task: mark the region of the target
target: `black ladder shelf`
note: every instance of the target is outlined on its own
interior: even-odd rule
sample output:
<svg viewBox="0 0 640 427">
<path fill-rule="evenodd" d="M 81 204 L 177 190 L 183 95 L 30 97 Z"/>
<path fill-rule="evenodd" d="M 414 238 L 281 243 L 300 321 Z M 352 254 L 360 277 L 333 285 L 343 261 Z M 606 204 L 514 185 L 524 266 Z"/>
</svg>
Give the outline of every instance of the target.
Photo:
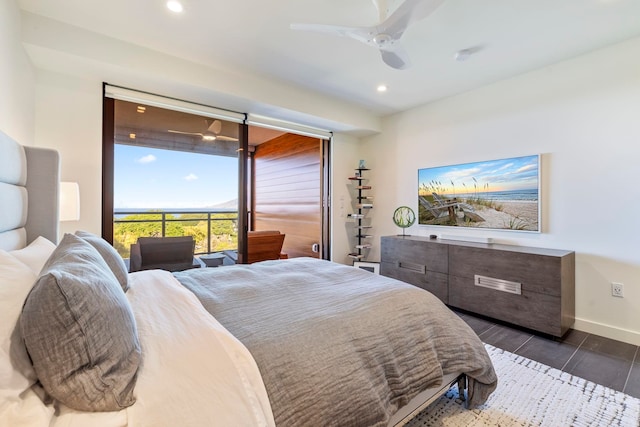
<svg viewBox="0 0 640 427">
<path fill-rule="evenodd" d="M 354 247 L 355 250 L 349 253 L 349 257 L 357 261 L 365 259 L 364 251 L 370 249 L 372 245 L 365 240 L 373 237 L 366 232 L 372 227 L 369 225 L 365 225 L 367 211 L 373 208 L 372 197 L 365 194 L 366 190 L 371 190 L 371 186 L 362 184 L 368 179 L 363 176 L 363 172 L 371 170 L 367 168 L 357 168 L 355 176 L 350 177 L 347 179 L 357 182 L 356 188 L 356 202 L 354 212 L 348 215 L 349 218 L 353 219 L 356 225 L 356 232 L 355 236 L 356 240 Z"/>
</svg>

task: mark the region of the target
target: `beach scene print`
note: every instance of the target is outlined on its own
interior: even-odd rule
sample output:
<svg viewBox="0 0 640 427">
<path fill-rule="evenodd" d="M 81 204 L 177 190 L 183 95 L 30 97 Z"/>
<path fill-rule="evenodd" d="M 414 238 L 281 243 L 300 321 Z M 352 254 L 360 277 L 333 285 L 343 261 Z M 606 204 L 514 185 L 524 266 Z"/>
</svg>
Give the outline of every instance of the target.
<svg viewBox="0 0 640 427">
<path fill-rule="evenodd" d="M 471 163 L 422 169 L 418 170 L 418 214 L 419 224 L 527 231 L 539 232 L 539 155 L 528 156 Z"/>
</svg>

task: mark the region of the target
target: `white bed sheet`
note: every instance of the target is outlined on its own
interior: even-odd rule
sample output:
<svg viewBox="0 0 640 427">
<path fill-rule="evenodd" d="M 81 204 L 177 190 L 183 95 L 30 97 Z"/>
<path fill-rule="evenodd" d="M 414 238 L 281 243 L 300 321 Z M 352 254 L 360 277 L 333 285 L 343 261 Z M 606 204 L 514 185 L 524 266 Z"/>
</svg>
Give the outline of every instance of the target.
<svg viewBox="0 0 640 427">
<path fill-rule="evenodd" d="M 203 308 L 195 296 L 179 284 L 170 273 L 158 270 L 150 270 L 131 274 L 127 295 L 135 315 L 142 349 L 143 359 L 134 392 L 137 400 L 133 406 L 119 412 L 91 413 L 76 411 L 59 404 L 55 417 L 51 406 L 45 406 L 31 388 L 24 393 L 20 402 L 12 402 L 5 415 L 16 415 L 11 420 L 21 426 L 91 427 L 199 426 L 275 426 L 269 400 L 257 366 L 249 351 Z"/>
<path fill-rule="evenodd" d="M 137 402 L 127 410 L 130 426 L 275 426 L 268 397 L 257 366 L 249 351 L 216 320 L 205 310 L 195 296 L 187 290 L 168 272 L 157 269 L 130 274 L 130 287 L 127 294 L 134 311 L 143 352 L 143 364 L 140 369 L 135 391 Z"/>
</svg>

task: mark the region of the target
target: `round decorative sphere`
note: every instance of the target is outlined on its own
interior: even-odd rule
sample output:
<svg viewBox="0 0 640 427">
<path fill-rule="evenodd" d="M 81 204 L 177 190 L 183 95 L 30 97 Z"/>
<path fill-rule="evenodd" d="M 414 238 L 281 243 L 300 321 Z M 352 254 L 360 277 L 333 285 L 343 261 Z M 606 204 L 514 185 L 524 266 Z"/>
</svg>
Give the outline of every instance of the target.
<svg viewBox="0 0 640 427">
<path fill-rule="evenodd" d="M 396 225 L 401 228 L 407 228 L 413 225 L 415 222 L 416 217 L 414 211 L 410 207 L 406 206 L 400 206 L 394 211 L 393 220 Z"/>
</svg>

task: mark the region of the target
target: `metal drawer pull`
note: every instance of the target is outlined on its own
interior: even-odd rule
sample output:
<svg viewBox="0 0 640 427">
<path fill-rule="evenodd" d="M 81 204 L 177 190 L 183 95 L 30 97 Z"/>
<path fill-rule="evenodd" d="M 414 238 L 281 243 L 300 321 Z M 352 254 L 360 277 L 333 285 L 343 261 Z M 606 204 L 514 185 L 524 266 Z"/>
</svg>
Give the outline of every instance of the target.
<svg viewBox="0 0 640 427">
<path fill-rule="evenodd" d="M 521 283 L 509 281 L 501 279 L 494 278 L 478 275 L 474 275 L 474 285 L 491 289 L 515 294 L 521 295 Z"/>
<path fill-rule="evenodd" d="M 398 261 L 397 263 L 397 267 L 399 268 L 408 270 L 419 273 L 424 274 L 426 273 L 426 266 L 424 265 L 417 264 L 408 262 L 404 262 Z"/>
</svg>

